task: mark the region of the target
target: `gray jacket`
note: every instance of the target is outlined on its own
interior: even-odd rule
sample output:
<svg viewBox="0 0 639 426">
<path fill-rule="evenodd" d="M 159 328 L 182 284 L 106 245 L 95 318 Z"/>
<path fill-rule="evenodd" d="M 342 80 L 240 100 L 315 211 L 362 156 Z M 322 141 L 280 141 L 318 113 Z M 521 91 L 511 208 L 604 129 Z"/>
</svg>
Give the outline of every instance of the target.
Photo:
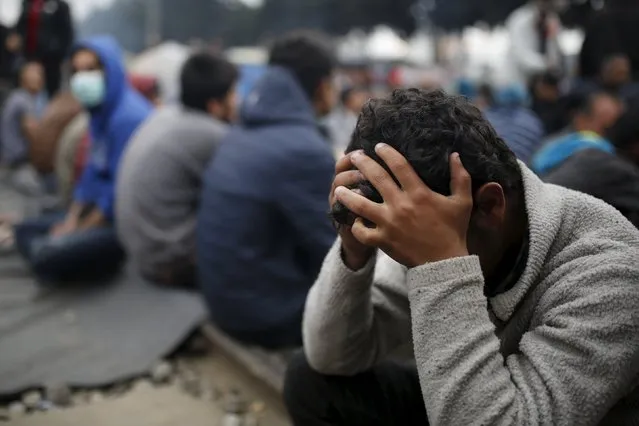
<svg viewBox="0 0 639 426">
<path fill-rule="evenodd" d="M 129 144 L 119 170 L 116 194 L 116 224 L 120 240 L 144 276 L 162 281 L 170 281 L 176 269 L 180 270 L 195 266 L 195 227 L 204 171 L 227 129 L 226 125 L 201 112 L 189 111 L 175 105 L 158 110 L 142 125 Z"/>
<path fill-rule="evenodd" d="M 639 233 L 617 210 L 591 197 L 542 182 L 522 164 L 529 224 L 530 246 L 526 268 L 513 289 L 489 299 L 484 296 L 484 279 L 477 256 L 469 256 L 407 269 L 381 253 L 359 272 L 350 271 L 341 260 L 339 240 L 333 247 L 308 298 L 303 327 L 306 354 L 312 367 L 325 374 L 350 375 L 369 369 L 399 347 L 412 344 L 430 424 L 436 426 L 485 425 L 638 425 L 639 329 Z"/>
</svg>

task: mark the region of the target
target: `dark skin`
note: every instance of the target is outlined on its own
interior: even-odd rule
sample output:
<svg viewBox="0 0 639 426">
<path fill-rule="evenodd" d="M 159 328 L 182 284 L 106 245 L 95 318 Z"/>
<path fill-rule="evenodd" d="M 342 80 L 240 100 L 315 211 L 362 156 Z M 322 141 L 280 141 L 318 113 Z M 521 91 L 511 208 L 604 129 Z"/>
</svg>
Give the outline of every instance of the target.
<svg viewBox="0 0 639 426">
<path fill-rule="evenodd" d="M 407 160 L 393 148 L 385 144 L 379 144 L 376 148 L 377 153 L 400 183 L 401 188 L 383 167 L 360 151 L 353 152 L 339 161 L 336 167 L 336 175 L 330 202 L 340 201 L 352 212 L 359 217 L 352 227 L 342 226 L 340 232 L 344 262 L 351 270 L 360 270 L 369 260 L 377 248 L 383 251 L 397 262 L 410 268 L 426 264 L 469 255 L 478 255 L 487 282 L 499 281 L 513 269 L 512 258 L 508 253 L 522 247 L 527 229 L 527 221 L 522 202 L 509 200 L 500 184 L 488 182 L 473 193 L 471 178 L 465 169 L 458 154 L 450 155 L 451 183 L 451 196 L 444 196 L 434 192 L 421 180 Z M 347 187 L 363 180 L 369 180 L 383 197 L 384 203 L 380 204 L 370 201 Z M 373 223 L 375 227 L 366 227 L 363 218 Z"/>
</svg>

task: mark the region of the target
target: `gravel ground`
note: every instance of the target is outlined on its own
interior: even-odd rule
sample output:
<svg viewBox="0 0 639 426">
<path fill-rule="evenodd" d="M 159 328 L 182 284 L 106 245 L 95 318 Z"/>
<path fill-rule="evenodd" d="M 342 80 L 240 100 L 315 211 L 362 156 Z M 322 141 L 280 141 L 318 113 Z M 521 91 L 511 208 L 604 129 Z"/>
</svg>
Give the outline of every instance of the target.
<svg viewBox="0 0 639 426">
<path fill-rule="evenodd" d="M 289 426 L 288 421 L 280 399 L 275 393 L 246 373 L 244 369 L 218 351 L 200 347 L 198 356 L 180 356 L 177 360 L 161 362 L 152 368 L 147 377 L 101 389 L 70 390 L 62 385 L 51 384 L 47 389 L 25 392 L 20 400 L 0 408 L 0 424 L 23 426 L 182 426 Z"/>
</svg>

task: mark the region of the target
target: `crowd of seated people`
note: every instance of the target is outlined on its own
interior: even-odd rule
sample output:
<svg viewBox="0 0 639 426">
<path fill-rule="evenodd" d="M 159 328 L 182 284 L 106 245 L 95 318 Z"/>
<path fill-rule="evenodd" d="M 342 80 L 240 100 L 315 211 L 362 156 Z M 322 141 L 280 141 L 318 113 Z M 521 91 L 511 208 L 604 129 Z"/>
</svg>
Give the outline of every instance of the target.
<svg viewBox="0 0 639 426">
<path fill-rule="evenodd" d="M 138 275 L 153 285 L 199 289 L 215 325 L 240 342 L 272 349 L 305 347 L 289 367 L 284 396 L 295 425 L 492 424 L 621 424 L 633 424 L 637 413 L 639 365 L 639 268 L 639 114 L 627 59 L 620 55 L 608 58 L 595 78 L 567 86 L 551 71 L 533 75 L 527 91 L 521 86 L 468 88 L 466 99 L 437 90 L 401 89 L 365 102 L 369 92 L 359 87 L 347 88 L 339 101 L 334 76 L 337 63 L 330 43 L 315 33 L 293 33 L 277 39 L 270 48 L 267 70 L 240 103 L 237 97 L 239 69 L 223 57 L 194 51 L 181 70 L 179 104 L 162 106 L 156 79 L 127 75 L 121 51 L 113 39 L 102 36 L 81 41 L 72 48 L 70 89 L 59 91 L 45 109 L 38 101 L 45 85 L 40 64 L 28 61 L 20 70 L 21 84 L 4 104 L 0 153 L 10 170 L 29 164 L 43 183 L 53 176 L 62 202 L 58 211 L 15 224 L 16 246 L 42 284 L 109 278 L 128 258 Z M 414 364 L 387 361 L 401 347 L 413 347 Z M 330 114 L 340 102 L 343 121 Z"/>
</svg>

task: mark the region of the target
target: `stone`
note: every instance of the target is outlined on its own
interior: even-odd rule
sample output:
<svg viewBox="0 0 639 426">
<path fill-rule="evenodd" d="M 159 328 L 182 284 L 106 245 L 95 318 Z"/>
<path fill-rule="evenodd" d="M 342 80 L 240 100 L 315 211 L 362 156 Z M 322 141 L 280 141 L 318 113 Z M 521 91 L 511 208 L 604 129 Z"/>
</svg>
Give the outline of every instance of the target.
<svg viewBox="0 0 639 426">
<path fill-rule="evenodd" d="M 162 361 L 157 364 L 152 368 L 151 373 L 151 378 L 154 383 L 159 384 L 163 384 L 168 382 L 173 374 L 174 370 L 172 365 L 166 361 Z"/>
<path fill-rule="evenodd" d="M 202 397 L 203 391 L 202 381 L 192 372 L 185 372 L 180 378 L 181 387 L 183 391 L 192 397 L 197 398 Z"/>
<path fill-rule="evenodd" d="M 24 394 L 22 398 L 22 403 L 29 409 L 37 409 L 42 401 L 42 396 L 41 392 L 37 391 L 32 391 Z"/>
<path fill-rule="evenodd" d="M 78 406 L 83 405 L 89 402 L 89 395 L 87 392 L 81 391 L 72 395 L 72 402 L 74 406 Z"/>
<path fill-rule="evenodd" d="M 211 349 L 211 345 L 208 339 L 202 335 L 198 333 L 191 338 L 188 342 L 186 346 L 186 351 L 188 355 L 195 356 L 203 356 L 208 354 Z"/>
<path fill-rule="evenodd" d="M 8 410 L 9 414 L 12 419 L 20 417 L 26 414 L 27 410 L 26 406 L 22 403 L 17 401 L 12 403 L 8 406 Z"/>
<path fill-rule="evenodd" d="M 101 392 L 95 391 L 91 393 L 89 397 L 89 402 L 92 403 L 97 403 L 101 402 L 105 399 L 103 394 Z"/>
<path fill-rule="evenodd" d="M 61 407 L 66 407 L 72 405 L 72 393 L 70 388 L 65 384 L 56 384 L 55 383 L 46 385 L 45 390 L 45 398 L 49 401 L 56 406 Z"/>
<path fill-rule="evenodd" d="M 240 393 L 239 391 L 235 390 L 231 390 L 231 392 L 227 395 L 224 408 L 226 413 L 244 414 L 247 412 L 248 406 L 247 402 Z"/>
<path fill-rule="evenodd" d="M 149 380 L 145 379 L 141 379 L 141 380 L 136 381 L 133 386 L 132 390 L 136 392 L 141 391 L 147 391 L 152 390 L 154 386 L 153 385 Z"/>
<path fill-rule="evenodd" d="M 259 426 L 260 423 L 258 415 L 250 414 L 245 417 L 243 426 Z"/>
</svg>

